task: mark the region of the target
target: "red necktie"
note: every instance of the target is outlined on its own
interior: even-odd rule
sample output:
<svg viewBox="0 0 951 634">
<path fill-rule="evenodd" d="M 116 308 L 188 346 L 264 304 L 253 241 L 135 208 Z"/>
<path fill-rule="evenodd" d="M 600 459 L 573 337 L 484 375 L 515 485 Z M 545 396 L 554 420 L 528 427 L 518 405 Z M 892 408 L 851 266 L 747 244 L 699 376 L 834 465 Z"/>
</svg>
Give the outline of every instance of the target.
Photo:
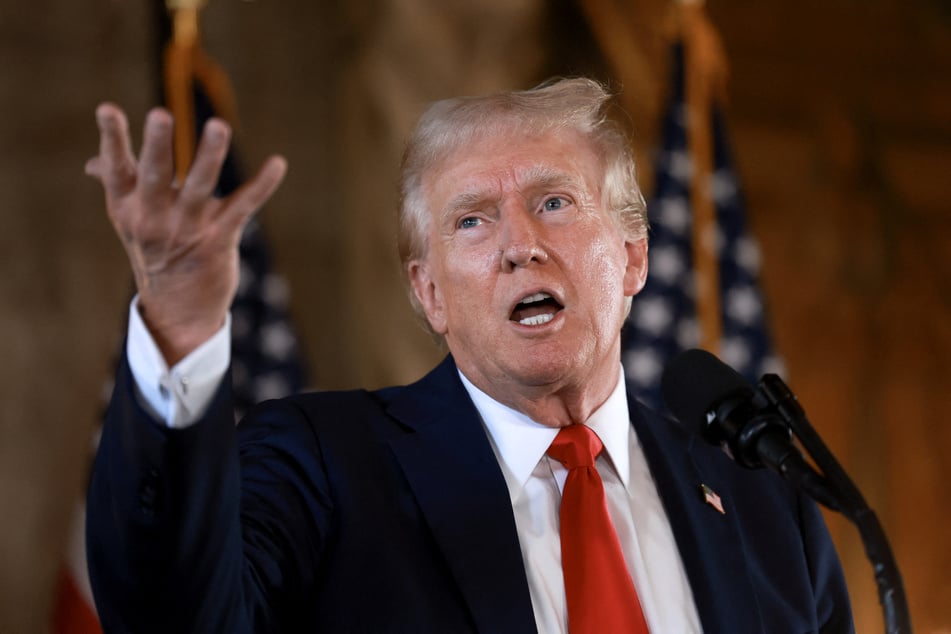
<svg viewBox="0 0 951 634">
<path fill-rule="evenodd" d="M 547 452 L 552 457 L 562 463 L 569 471 L 563 491 L 560 512 L 560 527 L 562 562 L 567 601 L 569 630 L 571 634 L 645 634 L 649 631 L 639 603 L 634 585 L 625 563 L 619 541 L 608 513 L 602 481 L 595 467 L 595 459 L 604 447 L 595 433 L 584 425 L 574 424 L 561 429 Z"/>
</svg>

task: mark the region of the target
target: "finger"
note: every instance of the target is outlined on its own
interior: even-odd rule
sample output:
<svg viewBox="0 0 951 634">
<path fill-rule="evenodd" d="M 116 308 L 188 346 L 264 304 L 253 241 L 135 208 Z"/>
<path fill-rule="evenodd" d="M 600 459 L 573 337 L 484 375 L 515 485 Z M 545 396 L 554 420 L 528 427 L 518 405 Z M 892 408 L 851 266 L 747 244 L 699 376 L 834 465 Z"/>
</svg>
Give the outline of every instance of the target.
<svg viewBox="0 0 951 634">
<path fill-rule="evenodd" d="M 287 162 L 282 156 L 272 156 L 267 160 L 253 177 L 227 199 L 223 212 L 225 221 L 240 226 L 271 197 L 283 180 L 287 170 Z"/>
<path fill-rule="evenodd" d="M 99 156 L 95 156 L 87 160 L 87 161 L 84 167 L 84 173 L 89 176 L 93 177 L 100 180 L 102 176 L 102 170 L 101 161 Z"/>
<path fill-rule="evenodd" d="M 143 135 L 143 144 L 138 169 L 138 176 L 145 200 L 153 200 L 168 193 L 172 185 L 174 171 L 172 143 L 173 121 L 171 114 L 166 110 L 159 108 L 154 108 L 147 114 Z"/>
<path fill-rule="evenodd" d="M 121 195 L 131 190 L 135 182 L 135 160 L 132 151 L 127 119 L 123 111 L 116 105 L 109 103 L 102 103 L 97 107 L 96 118 L 100 134 L 99 160 L 97 162 L 99 176 L 108 192 L 114 195 Z"/>
<path fill-rule="evenodd" d="M 223 163 L 227 154 L 231 135 L 230 127 L 223 121 L 219 119 L 211 119 L 205 125 L 194 162 L 187 176 L 179 197 L 186 207 L 194 211 L 199 211 L 216 188 Z"/>
</svg>

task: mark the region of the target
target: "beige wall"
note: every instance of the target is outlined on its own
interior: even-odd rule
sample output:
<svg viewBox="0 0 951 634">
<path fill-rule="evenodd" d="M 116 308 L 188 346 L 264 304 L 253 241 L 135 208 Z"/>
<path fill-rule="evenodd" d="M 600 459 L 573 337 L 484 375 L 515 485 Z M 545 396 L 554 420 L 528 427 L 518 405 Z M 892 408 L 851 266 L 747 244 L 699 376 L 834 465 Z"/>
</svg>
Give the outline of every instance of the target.
<svg viewBox="0 0 951 634">
<path fill-rule="evenodd" d="M 946 7 L 941 14 L 936 3 L 871 2 L 863 11 L 850 2 L 809 2 L 772 9 L 741 2 L 718 4 L 713 14 L 720 24 L 733 67 L 731 99 L 737 149 L 766 262 L 765 285 L 770 296 L 778 344 L 788 359 L 792 384 L 821 433 L 852 474 L 884 524 L 904 575 L 916 631 L 935 632 L 951 630 L 951 550 L 946 539 L 951 509 L 943 484 L 951 474 L 945 455 L 951 447 L 951 213 L 947 175 L 951 173 L 951 25 Z M 838 519 L 832 525 L 849 578 L 860 632 L 882 631 L 872 574 L 853 527 Z"/>
<path fill-rule="evenodd" d="M 765 248 L 764 278 L 779 344 L 789 363 L 792 383 L 819 428 L 883 517 L 905 575 L 919 632 L 951 627 L 951 551 L 944 537 L 951 515 L 942 487 L 951 474 L 942 453 L 951 449 L 951 427 L 946 408 L 951 390 L 951 238 L 947 178 L 951 171 L 951 49 L 951 17 L 935 1 L 762 3 L 726 0 L 710 4 L 732 63 L 730 119 L 750 202 L 751 221 Z M 580 11 L 568 2 L 486 0 L 480 3 L 404 0 L 349 2 L 344 9 L 303 0 L 243 2 L 216 0 L 205 13 L 205 47 L 231 72 L 244 122 L 237 139 L 249 164 L 276 150 L 289 156 L 292 172 L 263 217 L 279 268 L 292 282 L 292 307 L 317 386 L 375 386 L 417 377 L 439 356 L 407 309 L 392 246 L 395 169 L 402 139 L 424 102 L 444 95 L 531 84 L 544 75 L 606 68 Z M 101 406 L 100 393 L 118 343 L 130 282 L 121 248 L 111 234 L 96 185 L 82 175 L 82 164 L 96 149 L 92 109 L 104 97 L 128 107 L 136 130 L 154 94 L 150 12 L 143 2 L 51 0 L 42 7 L 0 0 L 0 92 L 4 115 L 0 123 L 0 492 L 0 632 L 42 632 L 72 503 L 82 487 L 90 440 Z M 871 578 L 851 527 L 832 523 L 855 595 L 860 631 L 881 630 Z M 655 69 L 641 98 L 659 104 L 663 84 L 661 2 L 636 2 L 642 67 Z M 635 119 L 638 139 L 652 139 L 655 122 Z"/>
</svg>

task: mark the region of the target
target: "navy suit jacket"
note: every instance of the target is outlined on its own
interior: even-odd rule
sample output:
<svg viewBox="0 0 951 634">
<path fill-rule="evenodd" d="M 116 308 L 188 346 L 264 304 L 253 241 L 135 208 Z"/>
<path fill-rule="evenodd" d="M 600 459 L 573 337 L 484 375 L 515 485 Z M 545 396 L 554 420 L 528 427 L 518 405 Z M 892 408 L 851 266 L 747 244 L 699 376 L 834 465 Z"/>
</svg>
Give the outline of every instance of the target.
<svg viewBox="0 0 951 634">
<path fill-rule="evenodd" d="M 257 407 L 236 429 L 232 421 L 230 387 L 225 380 L 205 418 L 185 430 L 169 430 L 156 423 L 136 404 L 128 367 L 121 367 L 90 484 L 87 514 L 87 543 L 91 576 L 100 618 L 107 632 L 404 632 L 522 634 L 536 630 L 511 504 L 503 476 L 478 415 L 449 358 L 416 384 L 373 391 L 315 393 L 269 402 Z M 671 522 L 705 632 L 748 633 L 852 632 L 851 614 L 839 562 L 817 507 L 772 473 L 746 471 L 733 464 L 720 450 L 704 444 L 630 399 L 632 420 Z M 720 494 L 725 514 L 703 501 L 701 483 Z"/>
</svg>

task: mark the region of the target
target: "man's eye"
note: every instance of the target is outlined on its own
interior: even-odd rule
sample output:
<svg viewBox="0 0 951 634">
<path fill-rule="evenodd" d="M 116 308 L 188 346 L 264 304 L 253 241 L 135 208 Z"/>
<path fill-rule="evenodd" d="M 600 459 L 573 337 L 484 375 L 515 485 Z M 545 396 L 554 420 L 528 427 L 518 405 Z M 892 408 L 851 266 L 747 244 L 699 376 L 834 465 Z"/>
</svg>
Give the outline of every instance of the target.
<svg viewBox="0 0 951 634">
<path fill-rule="evenodd" d="M 477 227 L 481 222 L 480 218 L 470 216 L 463 218 L 459 221 L 458 226 L 461 229 L 467 229 Z"/>
<path fill-rule="evenodd" d="M 561 209 L 569 203 L 564 198 L 558 197 L 554 197 L 545 201 L 543 206 L 545 211 L 552 211 Z"/>
</svg>

